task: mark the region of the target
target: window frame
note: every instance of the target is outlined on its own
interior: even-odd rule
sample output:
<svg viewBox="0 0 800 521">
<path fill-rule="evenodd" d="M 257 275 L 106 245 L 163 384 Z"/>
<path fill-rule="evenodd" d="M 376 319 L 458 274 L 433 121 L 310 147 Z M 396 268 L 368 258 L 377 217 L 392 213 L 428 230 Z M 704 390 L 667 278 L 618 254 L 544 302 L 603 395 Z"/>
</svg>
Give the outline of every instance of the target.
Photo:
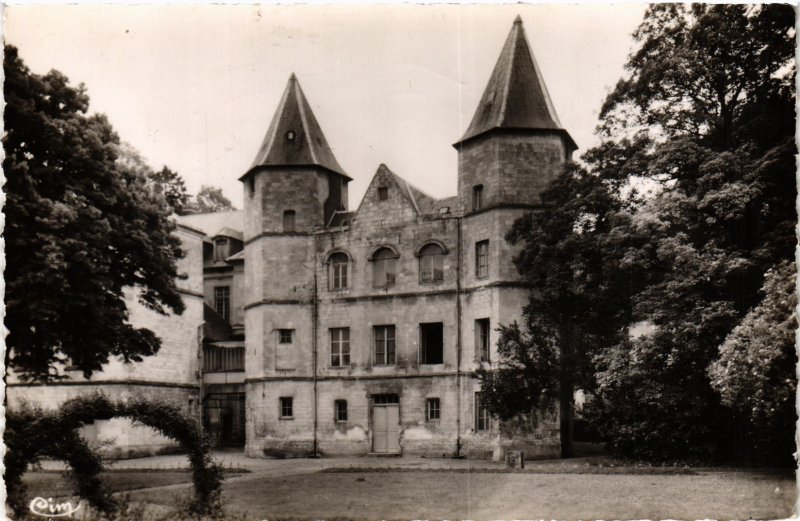
<svg viewBox="0 0 800 521">
<path fill-rule="evenodd" d="M 230 285 L 224 286 L 214 286 L 214 309 L 222 318 L 228 322 L 230 322 L 231 314 L 231 307 L 230 302 L 231 298 L 230 289 Z M 221 300 L 219 294 L 223 289 L 225 294 Z M 220 311 L 220 304 L 224 304 L 223 309 Z"/>
<path fill-rule="evenodd" d="M 419 251 L 419 265 L 418 267 L 420 284 L 441 284 L 444 280 L 444 263 L 445 249 L 434 241 L 423 246 Z M 438 279 L 437 276 L 437 263 L 438 265 Z M 429 253 L 435 249 L 435 253 Z M 431 266 L 425 266 L 428 262 Z"/>
<path fill-rule="evenodd" d="M 387 201 L 389 197 L 388 196 L 388 186 L 378 186 L 377 189 L 378 201 Z"/>
<path fill-rule="evenodd" d="M 475 212 L 481 211 L 484 207 L 483 202 L 483 198 L 484 184 L 473 185 L 472 194 L 472 211 Z"/>
<path fill-rule="evenodd" d="M 286 209 L 283 213 L 282 229 L 284 233 L 291 233 L 296 232 L 296 211 L 292 209 Z"/>
<path fill-rule="evenodd" d="M 287 420 L 294 419 L 293 410 L 293 397 L 281 396 L 283 397 L 279 397 L 279 419 L 283 420 Z M 289 415 L 284 414 L 288 409 Z"/>
<path fill-rule="evenodd" d="M 373 274 L 373 288 L 386 288 L 394 286 L 397 282 L 397 262 L 399 255 L 391 248 L 385 246 L 377 249 L 371 257 Z M 390 277 L 388 267 L 391 267 L 391 279 Z M 379 282 L 379 273 L 383 274 L 382 275 Z"/>
<path fill-rule="evenodd" d="M 490 318 L 483 318 L 479 319 L 475 319 L 475 356 L 477 361 L 489 363 L 491 362 L 491 325 Z"/>
<path fill-rule="evenodd" d="M 439 422 L 441 419 L 441 401 L 439 397 L 427 397 L 426 400 L 425 413 L 427 422 Z M 435 418 L 432 413 L 435 411 Z"/>
<path fill-rule="evenodd" d="M 490 416 L 487 408 L 482 403 L 482 394 L 480 391 L 476 391 L 474 395 L 474 428 L 475 432 L 486 432 L 491 430 L 491 416 Z"/>
<path fill-rule="evenodd" d="M 431 323 L 419 323 L 419 361 L 420 365 L 439 365 L 444 363 L 444 326 L 443 322 L 435 322 Z M 440 361 L 429 361 L 428 350 L 428 337 L 425 332 L 429 329 L 432 329 L 438 326 L 441 335 L 440 356 Z"/>
<path fill-rule="evenodd" d="M 475 278 L 482 279 L 489 277 L 489 239 L 475 242 Z"/>
<path fill-rule="evenodd" d="M 337 327 L 335 328 L 329 328 L 330 367 L 341 368 L 346 367 L 350 367 L 350 327 Z M 334 364 L 334 356 L 337 357 L 338 363 Z M 346 339 L 343 337 L 346 332 Z M 338 338 L 333 338 L 338 335 Z"/>
<path fill-rule="evenodd" d="M 391 366 L 396 365 L 396 354 L 397 350 L 396 341 L 396 327 L 392 324 L 387 325 L 379 325 L 373 326 L 373 366 Z M 382 340 L 383 349 L 379 352 L 383 359 L 379 359 L 379 353 L 378 349 L 379 345 L 379 331 L 383 331 Z M 391 332 L 391 339 L 389 333 L 389 332 Z M 389 347 L 391 344 L 391 352 Z"/>
<path fill-rule="evenodd" d="M 343 399 L 335 399 L 334 402 L 334 423 L 341 424 L 348 422 L 348 411 L 347 400 Z"/>
<path fill-rule="evenodd" d="M 328 258 L 328 269 L 329 291 L 336 291 L 343 290 L 349 288 L 349 267 L 351 260 L 349 255 L 340 251 L 338 251 L 330 254 Z"/>
<path fill-rule="evenodd" d="M 278 332 L 278 344 L 289 345 L 293 344 L 294 334 L 294 329 L 281 328 L 277 330 Z M 288 334 L 288 341 L 285 340 L 285 335 Z"/>
</svg>

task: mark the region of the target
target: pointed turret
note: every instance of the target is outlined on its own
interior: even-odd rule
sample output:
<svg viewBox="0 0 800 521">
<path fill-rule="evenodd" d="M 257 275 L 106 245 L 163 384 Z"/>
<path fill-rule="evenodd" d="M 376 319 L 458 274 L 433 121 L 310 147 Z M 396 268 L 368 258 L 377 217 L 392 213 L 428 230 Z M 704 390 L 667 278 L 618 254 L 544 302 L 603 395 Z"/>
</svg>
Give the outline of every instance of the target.
<svg viewBox="0 0 800 521">
<path fill-rule="evenodd" d="M 263 166 L 270 167 L 317 166 L 341 175 L 350 180 L 334 156 L 295 75 L 291 74 L 287 85 L 267 132 L 250 169 Z"/>
<path fill-rule="evenodd" d="M 469 127 L 456 146 L 475 137 L 496 129 L 521 130 L 555 131 L 563 135 L 569 148 L 576 149 L 577 145 L 562 127 L 551 100 L 537 63 L 528 43 L 521 18 L 517 16 L 515 20 Z"/>
</svg>

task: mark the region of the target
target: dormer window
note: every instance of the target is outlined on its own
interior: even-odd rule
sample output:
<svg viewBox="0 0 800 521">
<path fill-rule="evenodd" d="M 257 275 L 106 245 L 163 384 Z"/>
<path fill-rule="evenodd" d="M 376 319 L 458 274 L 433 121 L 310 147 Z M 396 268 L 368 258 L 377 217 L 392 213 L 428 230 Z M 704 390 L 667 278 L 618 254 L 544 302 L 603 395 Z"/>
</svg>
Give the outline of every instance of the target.
<svg viewBox="0 0 800 521">
<path fill-rule="evenodd" d="M 388 187 L 378 187 L 378 197 L 379 201 L 384 201 L 388 200 Z"/>
<path fill-rule="evenodd" d="M 290 130 L 286 132 L 286 140 L 289 141 L 294 141 L 295 139 L 295 132 L 292 130 Z"/>
<path fill-rule="evenodd" d="M 229 255 L 229 242 L 227 238 L 219 238 L 214 241 L 214 262 L 221 262 L 225 260 Z"/>
</svg>

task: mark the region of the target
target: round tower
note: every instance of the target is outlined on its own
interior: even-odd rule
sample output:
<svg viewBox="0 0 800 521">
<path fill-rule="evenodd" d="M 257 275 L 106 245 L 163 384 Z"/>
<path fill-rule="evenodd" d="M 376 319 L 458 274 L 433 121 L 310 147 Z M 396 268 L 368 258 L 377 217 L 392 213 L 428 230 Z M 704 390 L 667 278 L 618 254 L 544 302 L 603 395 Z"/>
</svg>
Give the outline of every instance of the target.
<svg viewBox="0 0 800 521">
<path fill-rule="evenodd" d="M 294 73 L 290 78 L 268 130 L 251 167 L 240 179 L 244 183 L 245 304 L 248 453 L 263 456 L 265 450 L 285 450 L 276 446 L 277 440 L 294 439 L 292 451 L 309 452 L 313 450 L 312 440 L 299 439 L 304 434 L 313 432 L 313 392 L 307 382 L 313 378 L 315 270 L 314 231 L 326 226 L 335 212 L 346 209 L 348 176 L 335 159 Z M 290 380 L 276 381 L 275 376 L 292 376 Z M 281 422 L 290 415 L 293 422 Z"/>
</svg>

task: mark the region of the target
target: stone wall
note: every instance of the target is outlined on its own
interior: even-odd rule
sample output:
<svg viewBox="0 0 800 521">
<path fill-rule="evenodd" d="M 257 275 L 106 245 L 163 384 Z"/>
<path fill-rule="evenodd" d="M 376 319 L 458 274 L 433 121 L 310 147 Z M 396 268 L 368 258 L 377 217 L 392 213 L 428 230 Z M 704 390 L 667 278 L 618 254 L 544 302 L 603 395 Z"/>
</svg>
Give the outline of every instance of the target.
<svg viewBox="0 0 800 521">
<path fill-rule="evenodd" d="M 472 191 L 474 186 L 483 184 L 483 207 L 488 208 L 499 205 L 518 204 L 537 204 L 541 203 L 540 194 L 550 181 L 557 176 L 567 155 L 567 150 L 562 136 L 556 133 L 539 132 L 534 134 L 525 133 L 494 132 L 485 135 L 463 145 L 459 153 L 459 194 L 463 208 L 467 211 L 472 211 Z"/>
</svg>

